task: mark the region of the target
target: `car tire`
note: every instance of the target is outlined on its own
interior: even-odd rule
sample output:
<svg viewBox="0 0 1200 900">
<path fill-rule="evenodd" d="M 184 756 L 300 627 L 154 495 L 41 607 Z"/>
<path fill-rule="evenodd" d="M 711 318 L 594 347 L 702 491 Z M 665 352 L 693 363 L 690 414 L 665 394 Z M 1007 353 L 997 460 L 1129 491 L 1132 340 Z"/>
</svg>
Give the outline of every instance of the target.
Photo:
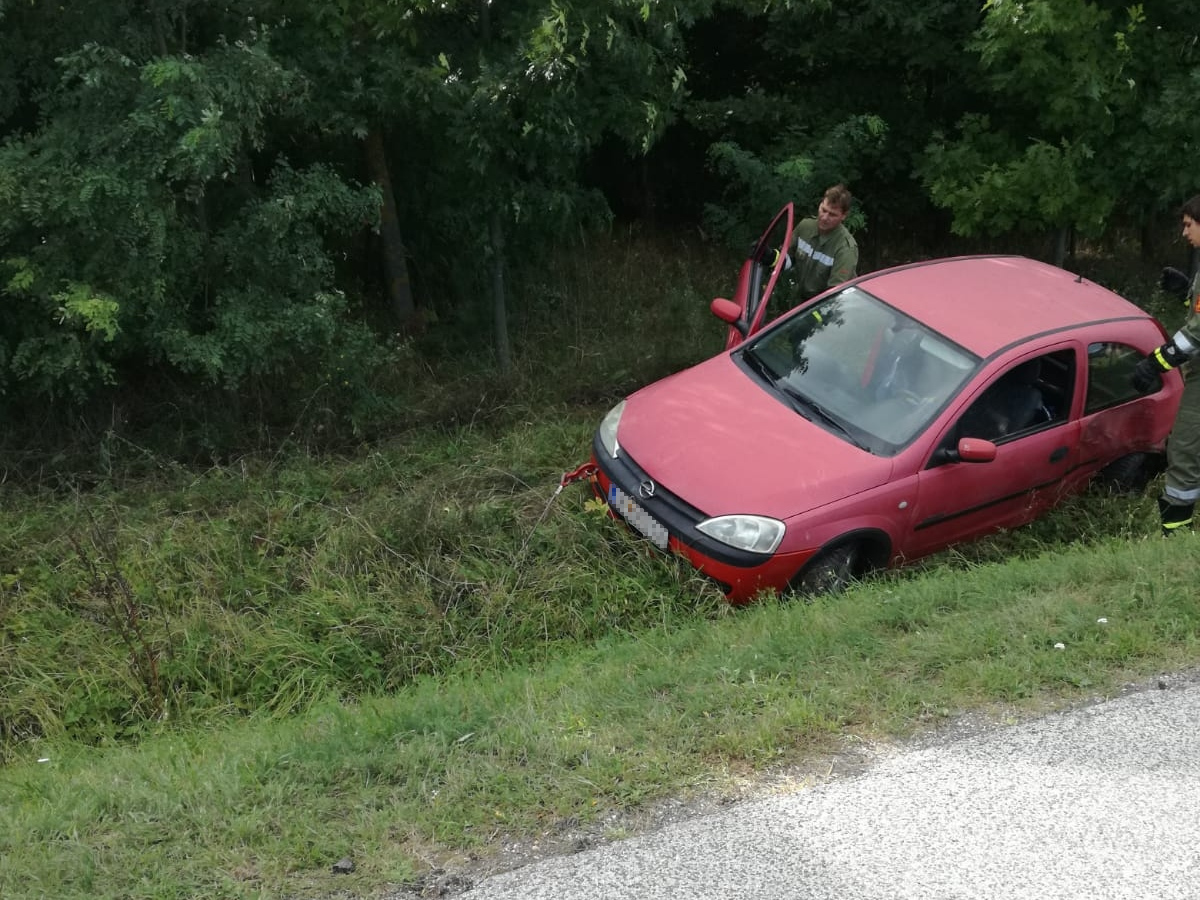
<svg viewBox="0 0 1200 900">
<path fill-rule="evenodd" d="M 873 567 L 865 546 L 861 541 L 849 541 L 827 547 L 818 552 L 804 567 L 792 581 L 792 590 L 799 595 L 806 596 L 841 593 L 854 582 L 864 576 Z"/>
<path fill-rule="evenodd" d="M 1150 454 L 1140 452 L 1126 455 L 1111 463 L 1099 472 L 1096 479 L 1098 485 L 1113 493 L 1122 494 L 1134 494 L 1141 493 L 1162 464 Z"/>
</svg>

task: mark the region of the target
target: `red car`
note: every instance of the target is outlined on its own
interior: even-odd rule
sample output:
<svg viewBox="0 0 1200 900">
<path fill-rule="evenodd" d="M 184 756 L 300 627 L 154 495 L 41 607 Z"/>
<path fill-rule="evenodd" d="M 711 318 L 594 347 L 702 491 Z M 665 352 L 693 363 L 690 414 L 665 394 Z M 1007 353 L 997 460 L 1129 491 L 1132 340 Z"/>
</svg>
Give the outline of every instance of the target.
<svg viewBox="0 0 1200 900">
<path fill-rule="evenodd" d="M 1028 523 L 1096 478 L 1137 489 L 1155 472 L 1179 403 L 1182 383 L 1177 371 L 1166 375 L 1159 388 L 1142 396 L 1129 383 L 1135 362 L 1167 339 L 1155 318 L 1103 287 L 1050 265 L 1018 256 L 970 256 L 915 263 L 868 274 L 834 288 L 765 325 L 770 297 L 785 268 L 794 214 L 790 205 L 780 212 L 742 267 L 735 300 L 714 299 L 712 311 L 731 327 L 725 352 L 630 395 L 607 414 L 593 439 L 594 488 L 616 514 L 657 547 L 682 555 L 719 585 L 732 602 L 745 602 L 763 590 L 833 591 L 875 569 L 902 563 L 988 533 Z"/>
</svg>

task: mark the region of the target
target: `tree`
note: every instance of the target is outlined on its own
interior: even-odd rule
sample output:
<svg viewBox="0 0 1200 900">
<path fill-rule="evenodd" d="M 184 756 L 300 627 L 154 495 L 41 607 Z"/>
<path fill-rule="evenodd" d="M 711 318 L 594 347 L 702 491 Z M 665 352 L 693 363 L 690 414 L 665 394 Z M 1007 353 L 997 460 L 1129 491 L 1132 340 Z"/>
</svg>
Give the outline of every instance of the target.
<svg viewBox="0 0 1200 900">
<path fill-rule="evenodd" d="M 255 378 L 280 376 L 301 366 L 333 379 L 341 346 L 361 346 L 364 332 L 346 316 L 346 299 L 335 283 L 329 240 L 375 217 L 378 195 L 349 184 L 327 166 L 293 167 L 283 156 L 265 156 L 271 119 L 303 104 L 307 85 L 271 57 L 265 26 L 208 6 L 180 1 L 154 4 L 148 16 L 136 4 L 105 4 L 88 29 L 98 40 L 60 48 L 54 66 L 46 65 L 44 40 L 62 25 L 39 5 L 13 7 L 5 12 L 7 48 L 37 76 L 22 84 L 3 124 L 7 138 L 0 150 L 0 354 L 0 387 L 17 396 L 82 399 L 163 365 L 207 385 L 236 388 Z"/>
<path fill-rule="evenodd" d="M 416 307 L 409 267 L 410 252 L 403 231 L 389 159 L 389 130 L 405 131 L 412 110 L 428 87 L 428 64 L 421 64 L 418 49 L 429 18 L 437 18 L 462 4 L 417 2 L 400 5 L 372 0 L 339 0 L 335 2 L 278 2 L 261 0 L 256 13 L 274 24 L 271 49 L 288 69 L 302 74 L 309 88 L 303 108 L 296 108 L 295 130 L 319 136 L 313 151 L 318 157 L 349 157 L 344 151 L 347 144 L 357 144 L 367 179 L 377 190 L 381 204 L 376 219 L 379 234 L 384 291 L 393 322 L 405 329 L 413 327 Z"/>
<path fill-rule="evenodd" d="M 667 3 L 525 0 L 499 7 L 479 0 L 326 0 L 284 4 L 276 0 L 249 0 L 235 8 L 184 0 L 95 4 L 85 0 L 64 28 L 49 6 L 6 6 L 4 38 L 17 88 L 1 96 L 0 255 L 6 299 L 0 355 L 0 385 L 35 396 L 85 398 L 158 370 L 235 391 L 258 378 L 342 381 L 350 346 L 366 368 L 370 337 L 346 296 L 335 253 L 353 231 L 380 228 L 387 290 L 395 318 L 405 322 L 414 311 L 407 264 L 419 246 L 427 280 L 440 263 L 455 276 L 473 275 L 483 259 L 501 369 L 510 365 L 504 271 L 513 254 L 528 257 L 587 220 L 604 221 L 606 209 L 598 193 L 581 185 L 578 170 L 588 151 L 607 134 L 644 149 L 654 140 L 681 94 L 684 78 L 677 59 L 680 30 L 709 0 Z"/>
<path fill-rule="evenodd" d="M 846 182 L 861 202 L 852 227 L 860 232 L 867 226 L 886 228 L 890 236 L 914 230 L 928 213 L 927 201 L 911 182 L 911 170 L 933 127 L 951 124 L 974 104 L 974 76 L 958 49 L 979 23 L 978 8 L 950 0 L 916 5 L 898 0 L 847 0 L 838 4 L 807 2 L 727 5 L 689 31 L 688 43 L 695 70 L 689 70 L 690 99 L 685 115 L 687 127 L 705 138 L 710 163 L 725 185 L 721 196 L 712 198 L 706 215 L 710 226 L 740 242 L 787 199 L 814 208 L 825 188 L 837 181 Z"/>
<path fill-rule="evenodd" d="M 585 226 L 606 220 L 608 211 L 601 195 L 581 184 L 580 167 L 593 147 L 608 134 L 643 149 L 660 133 L 682 91 L 683 77 L 677 58 L 681 23 L 708 7 L 705 2 L 650 4 L 628 0 L 561 4 L 552 0 L 527 0 L 496 6 L 485 2 L 436 4 L 411 15 L 410 43 L 401 50 L 409 61 L 404 90 L 397 90 L 394 114 L 404 124 L 406 139 L 404 166 L 394 172 L 399 205 L 419 227 L 424 263 L 445 273 L 437 281 L 457 285 L 461 297 L 486 296 L 490 301 L 497 364 L 504 371 L 511 365 L 505 273 L 516 251 L 533 260 L 546 246 Z"/>
<path fill-rule="evenodd" d="M 1055 231 L 1059 235 L 1054 260 L 1062 264 L 1069 230 L 1095 235 L 1104 232 L 1114 213 L 1145 206 L 1147 199 L 1163 195 L 1163 154 L 1153 149 L 1157 137 L 1147 129 L 1169 123 L 1174 134 L 1195 133 L 1196 97 L 1177 107 L 1192 76 L 1194 36 L 1179 33 L 1182 5 L 1168 2 L 1145 6 L 1083 0 L 988 0 L 984 20 L 971 45 L 987 78 L 987 112 L 963 116 L 954 134 L 934 135 L 921 174 L 935 203 L 953 212 L 953 229 L 960 234 L 998 233 L 1015 229 Z"/>
</svg>

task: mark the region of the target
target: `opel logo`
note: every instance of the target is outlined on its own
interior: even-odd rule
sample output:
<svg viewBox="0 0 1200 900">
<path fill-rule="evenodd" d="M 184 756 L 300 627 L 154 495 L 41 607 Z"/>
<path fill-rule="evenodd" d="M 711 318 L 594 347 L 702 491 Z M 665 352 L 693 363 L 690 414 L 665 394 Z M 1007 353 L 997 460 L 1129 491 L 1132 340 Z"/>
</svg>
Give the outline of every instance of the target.
<svg viewBox="0 0 1200 900">
<path fill-rule="evenodd" d="M 652 480 L 646 480 L 641 482 L 638 488 L 638 493 L 641 498 L 646 499 L 650 499 L 655 496 L 656 486 Z"/>
</svg>

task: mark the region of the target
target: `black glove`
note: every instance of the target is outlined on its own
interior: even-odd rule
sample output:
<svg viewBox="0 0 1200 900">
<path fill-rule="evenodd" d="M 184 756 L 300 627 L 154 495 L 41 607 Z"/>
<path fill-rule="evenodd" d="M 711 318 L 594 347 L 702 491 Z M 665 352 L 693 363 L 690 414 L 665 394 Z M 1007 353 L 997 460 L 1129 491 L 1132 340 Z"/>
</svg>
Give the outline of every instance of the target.
<svg viewBox="0 0 1200 900">
<path fill-rule="evenodd" d="M 1145 394 L 1160 383 L 1162 370 L 1151 356 L 1147 356 L 1137 363 L 1131 375 L 1131 384 L 1138 393 Z"/>
<path fill-rule="evenodd" d="M 1176 345 L 1173 340 L 1161 346 L 1137 363 L 1131 376 L 1131 383 L 1138 392 L 1145 393 L 1158 385 L 1162 373 L 1172 370 L 1188 358 Z"/>
<path fill-rule="evenodd" d="M 1186 300 L 1190 284 L 1187 275 L 1177 268 L 1171 267 L 1165 267 L 1162 271 L 1159 284 L 1162 291 L 1173 296 Z"/>
</svg>

